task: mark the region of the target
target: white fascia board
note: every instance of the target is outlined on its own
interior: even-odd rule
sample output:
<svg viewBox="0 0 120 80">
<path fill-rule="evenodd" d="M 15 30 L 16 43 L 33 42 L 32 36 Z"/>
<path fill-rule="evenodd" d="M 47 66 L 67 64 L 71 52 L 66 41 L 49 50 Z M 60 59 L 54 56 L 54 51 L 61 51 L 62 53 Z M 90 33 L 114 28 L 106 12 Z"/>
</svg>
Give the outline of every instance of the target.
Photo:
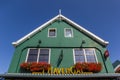
<svg viewBox="0 0 120 80">
<path fill-rule="evenodd" d="M 44 27 L 48 25 L 57 19 L 60 18 L 63 20 L 67 21 L 69 23 L 74 26 L 81 31 L 83 31 L 83 32 L 91 37 L 99 42 L 103 45 L 106 45 L 110 43 L 106 41 L 105 41 L 99 37 L 87 30 L 73 21 L 60 14 L 58 15 L 45 23 L 34 30 L 22 38 L 17 41 L 12 43 L 14 46 L 20 45 L 19 44 L 27 39 L 28 39 L 33 35 L 44 28 Z"/>
<path fill-rule="evenodd" d="M 82 31 L 91 37 L 99 42 L 104 45 L 108 45 L 109 43 L 109 42 L 102 39 L 89 31 L 84 28 L 73 21 L 69 19 L 62 15 L 61 15 L 63 18 L 64 19 L 69 22 L 71 22 L 69 23 L 73 25 L 81 31 Z"/>
<path fill-rule="evenodd" d="M 59 15 L 57 15 L 57 16 L 48 21 L 34 30 L 28 34 L 17 41 L 16 42 L 12 42 L 13 45 L 15 46 L 19 45 L 19 44 L 27 39 L 28 39 L 37 32 L 41 30 L 46 26 L 51 23 L 59 17 Z"/>
</svg>

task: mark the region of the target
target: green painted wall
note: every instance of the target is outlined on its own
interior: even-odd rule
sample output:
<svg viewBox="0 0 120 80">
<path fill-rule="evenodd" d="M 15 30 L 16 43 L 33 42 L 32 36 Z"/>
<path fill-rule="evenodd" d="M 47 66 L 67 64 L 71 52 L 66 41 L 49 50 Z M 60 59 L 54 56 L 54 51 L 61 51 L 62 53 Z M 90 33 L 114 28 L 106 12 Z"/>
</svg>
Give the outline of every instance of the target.
<svg viewBox="0 0 120 80">
<path fill-rule="evenodd" d="M 20 63 L 24 62 L 26 58 L 28 48 L 30 47 L 33 48 L 31 47 L 46 48 L 50 48 L 51 50 L 51 57 L 50 62 L 53 67 L 56 67 L 57 65 L 57 61 L 59 54 L 60 56 L 60 51 L 63 50 L 64 56 L 62 61 L 59 67 L 68 67 L 73 65 L 74 64 L 73 57 L 73 48 L 77 48 L 81 47 L 88 48 L 95 48 L 97 57 L 98 58 L 98 62 L 101 62 L 103 64 L 103 68 L 101 72 L 105 72 L 103 73 L 110 72 L 114 72 L 112 65 L 109 59 L 110 58 L 106 59 L 105 60 L 103 55 L 106 49 L 107 48 L 101 45 L 97 42 L 89 37 L 83 33 L 81 32 L 77 29 L 69 24 L 68 24 L 64 21 L 56 21 L 47 26 L 43 29 L 34 35 L 29 39 L 25 41 L 16 47 L 15 50 L 11 64 L 8 71 L 9 73 L 16 72 L 20 72 Z M 64 28 L 72 28 L 73 30 L 73 36 L 72 38 L 68 38 L 64 37 Z M 50 28 L 56 28 L 57 30 L 57 36 L 53 38 L 49 37 L 48 36 L 48 29 Z M 86 43 L 81 46 L 82 40 L 85 40 Z M 41 42 L 39 45 L 39 40 L 41 40 Z"/>
</svg>

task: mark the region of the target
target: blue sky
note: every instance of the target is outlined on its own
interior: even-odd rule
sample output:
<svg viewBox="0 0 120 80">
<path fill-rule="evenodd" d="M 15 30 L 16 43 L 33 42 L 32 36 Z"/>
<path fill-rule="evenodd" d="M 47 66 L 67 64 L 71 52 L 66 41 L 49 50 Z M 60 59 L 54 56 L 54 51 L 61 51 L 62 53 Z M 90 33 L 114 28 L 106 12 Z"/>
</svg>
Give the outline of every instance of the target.
<svg viewBox="0 0 120 80">
<path fill-rule="evenodd" d="M 120 60 L 120 54 L 119 50 L 120 46 L 120 36 L 119 38 L 120 32 L 120 0 L 0 0 L 0 45 L 0 73 L 4 73 L 7 72 L 8 68 L 14 52 L 14 48 L 11 43 L 21 38 L 33 30 L 58 14 L 59 9 L 61 9 L 63 15 L 77 23 L 93 33 L 105 40 L 109 41 L 108 49 L 110 54 L 110 60 L 113 62 L 118 59 Z"/>
</svg>

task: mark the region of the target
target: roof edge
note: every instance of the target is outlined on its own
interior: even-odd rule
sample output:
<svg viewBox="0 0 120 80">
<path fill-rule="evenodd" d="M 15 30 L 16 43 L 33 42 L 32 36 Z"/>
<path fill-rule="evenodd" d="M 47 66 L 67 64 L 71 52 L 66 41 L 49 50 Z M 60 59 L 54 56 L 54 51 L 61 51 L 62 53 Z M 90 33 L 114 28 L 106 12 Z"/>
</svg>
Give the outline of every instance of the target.
<svg viewBox="0 0 120 80">
<path fill-rule="evenodd" d="M 103 43 L 101 44 L 105 46 L 109 44 L 109 42 L 104 40 L 101 38 L 97 36 L 83 27 L 79 25 L 73 21 L 69 19 L 62 15 L 61 15 L 63 18 L 70 22 L 72 23 L 70 24 L 72 24 L 78 28 L 78 30 L 79 28 L 81 32 L 82 31 L 86 33 L 88 33 L 86 34 L 92 37 L 92 38 L 97 40 L 98 42 Z"/>
<path fill-rule="evenodd" d="M 12 45 L 16 47 L 18 45 L 23 41 L 26 41 L 24 40 L 28 39 L 37 32 L 41 30 L 42 28 L 55 20 L 60 16 L 58 15 L 52 18 L 52 19 L 41 25 L 37 28 L 35 29 L 31 32 L 25 36 L 15 42 L 12 42 Z"/>
<path fill-rule="evenodd" d="M 81 31 L 85 33 L 100 43 L 105 46 L 106 46 L 110 43 L 109 42 L 102 39 L 91 32 L 87 30 L 73 21 L 69 19 L 61 14 L 58 14 L 58 15 L 54 17 L 42 25 L 35 29 L 31 32 L 25 36 L 15 42 L 12 42 L 13 46 L 17 47 L 15 46 L 17 46 L 24 41 L 28 39 L 33 35 L 44 28 L 44 27 L 48 25 L 57 19 L 61 17 L 62 19 L 67 21 L 69 23 L 74 26 Z"/>
</svg>

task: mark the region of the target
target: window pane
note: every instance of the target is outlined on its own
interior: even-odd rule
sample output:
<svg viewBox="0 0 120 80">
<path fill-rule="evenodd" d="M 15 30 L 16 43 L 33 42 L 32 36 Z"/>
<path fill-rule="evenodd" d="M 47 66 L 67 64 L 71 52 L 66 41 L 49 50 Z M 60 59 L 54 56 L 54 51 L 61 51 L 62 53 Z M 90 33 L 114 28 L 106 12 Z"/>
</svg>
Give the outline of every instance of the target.
<svg viewBox="0 0 120 80">
<path fill-rule="evenodd" d="M 39 60 L 40 63 L 41 61 L 44 62 L 48 62 L 49 58 L 49 49 L 40 49 Z"/>
<path fill-rule="evenodd" d="M 72 37 L 72 30 L 70 29 L 66 29 L 65 32 L 65 36 L 68 37 Z"/>
<path fill-rule="evenodd" d="M 30 48 L 28 57 L 27 62 L 37 62 L 38 50 L 39 49 L 31 49 Z"/>
<path fill-rule="evenodd" d="M 93 55 L 87 55 L 86 58 L 87 58 L 87 62 L 96 62 L 95 56 Z"/>
<path fill-rule="evenodd" d="M 76 62 L 85 62 L 85 60 L 84 51 L 81 49 L 76 49 L 74 50 L 75 54 L 75 58 Z"/>
<path fill-rule="evenodd" d="M 85 49 L 86 56 L 87 55 L 94 55 L 94 50 L 92 49 Z"/>
<path fill-rule="evenodd" d="M 84 56 L 76 56 L 76 60 L 75 58 L 76 62 L 85 62 L 85 60 Z"/>
<path fill-rule="evenodd" d="M 85 49 L 86 56 L 87 60 L 87 62 L 96 62 L 95 54 L 93 49 Z"/>
<path fill-rule="evenodd" d="M 56 30 L 54 29 L 50 29 L 49 32 L 49 36 L 52 37 L 56 36 Z"/>
<path fill-rule="evenodd" d="M 75 49 L 75 55 L 84 55 L 84 53 L 82 49 Z"/>
</svg>

